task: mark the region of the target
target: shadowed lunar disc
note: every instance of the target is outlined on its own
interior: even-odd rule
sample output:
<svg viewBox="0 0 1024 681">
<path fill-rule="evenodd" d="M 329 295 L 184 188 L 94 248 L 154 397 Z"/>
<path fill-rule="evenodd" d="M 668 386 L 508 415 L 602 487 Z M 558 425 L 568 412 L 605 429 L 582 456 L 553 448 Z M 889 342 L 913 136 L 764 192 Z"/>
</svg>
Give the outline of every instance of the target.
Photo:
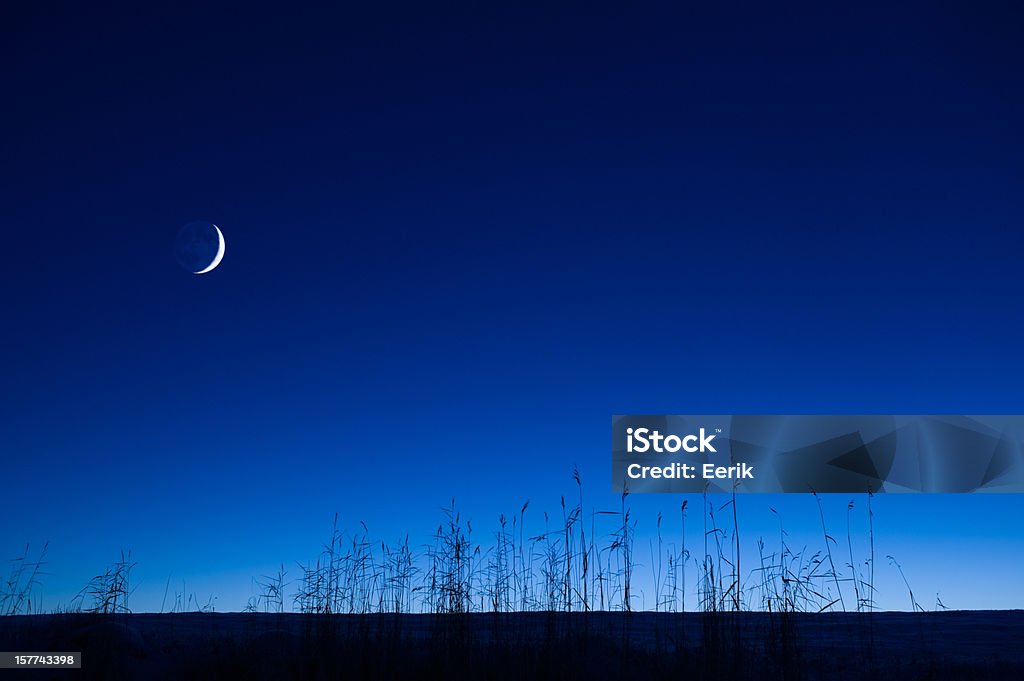
<svg viewBox="0 0 1024 681">
<path fill-rule="evenodd" d="M 215 224 L 204 222 L 192 222 L 182 227 L 178 234 L 175 245 L 175 253 L 178 261 L 184 269 L 195 274 L 205 274 L 217 267 L 223 258 L 225 250 L 225 242 L 222 232 Z"/>
</svg>

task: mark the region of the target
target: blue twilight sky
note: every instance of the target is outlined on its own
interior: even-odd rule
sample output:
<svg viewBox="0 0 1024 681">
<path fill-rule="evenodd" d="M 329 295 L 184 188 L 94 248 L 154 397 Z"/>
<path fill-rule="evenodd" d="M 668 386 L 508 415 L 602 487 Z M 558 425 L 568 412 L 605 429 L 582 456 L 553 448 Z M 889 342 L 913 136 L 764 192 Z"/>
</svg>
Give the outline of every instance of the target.
<svg viewBox="0 0 1024 681">
<path fill-rule="evenodd" d="M 243 607 L 253 577 L 315 557 L 336 511 L 349 528 L 364 519 L 376 538 L 426 543 L 452 495 L 482 534 L 530 498 L 533 528 L 575 488 L 570 473 L 579 465 L 589 505 L 615 507 L 608 480 L 612 413 L 1018 413 L 1024 410 L 1021 223 L 1024 216 L 1024 47 L 1015 3 L 808 3 L 804 5 L 547 3 L 485 8 L 472 4 L 249 8 L 240 14 L 199 5 L 169 12 L 42 6 L 1 11 L 0 223 L 3 227 L 0 547 L 3 557 L 50 542 L 44 606 L 64 602 L 125 548 L 138 559 L 136 608 L 158 609 L 168 576 L 228 611 Z M 881 606 L 907 608 L 905 590 L 882 555 L 897 555 L 922 602 L 963 608 L 1024 607 L 1018 567 L 1024 556 L 1024 496 L 913 496 L 875 498 Z M 821 545 L 812 498 L 741 498 L 744 537 L 777 536 L 771 505 L 784 515 L 794 544 Z M 178 227 L 198 218 L 218 223 L 228 239 L 224 262 L 208 276 L 188 275 L 173 260 Z M 678 498 L 632 496 L 643 553 L 660 509 L 674 522 Z M 830 524 L 845 524 L 847 497 L 824 500 Z"/>
</svg>

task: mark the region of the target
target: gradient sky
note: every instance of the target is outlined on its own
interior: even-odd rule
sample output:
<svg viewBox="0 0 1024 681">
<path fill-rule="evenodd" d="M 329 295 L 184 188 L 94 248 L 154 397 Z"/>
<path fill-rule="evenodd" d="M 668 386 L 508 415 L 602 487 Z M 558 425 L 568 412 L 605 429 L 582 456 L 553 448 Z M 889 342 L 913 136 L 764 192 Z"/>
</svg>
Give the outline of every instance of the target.
<svg viewBox="0 0 1024 681">
<path fill-rule="evenodd" d="M 158 609 L 168 575 L 228 611 L 243 607 L 253 577 L 316 556 L 336 511 L 349 528 L 365 519 L 375 537 L 426 542 L 450 496 L 486 531 L 529 498 L 533 509 L 556 511 L 578 464 L 590 503 L 609 508 L 609 427 L 615 413 L 1022 413 L 1022 223 L 1024 215 L 1024 56 L 1019 5 L 947 3 L 703 7 L 539 3 L 508 8 L 388 5 L 225 12 L 202 6 L 177 11 L 22 8 L 1 11 L 0 215 L 6 254 L 0 275 L 3 364 L 0 397 L 0 553 L 51 542 L 44 607 L 66 600 L 124 548 L 138 558 L 136 608 Z M 881 555 L 898 556 L 921 602 L 931 607 L 936 590 L 950 607 L 1024 607 L 1018 567 L 1024 556 L 1024 496 L 895 496 L 875 499 L 882 607 L 906 608 L 906 594 Z M 776 536 L 772 505 L 784 515 L 794 542 L 820 543 L 811 497 L 743 497 L 740 517 L 747 537 Z M 197 218 L 217 222 L 228 238 L 220 268 L 199 278 L 179 269 L 171 249 L 178 227 Z M 645 548 L 659 508 L 672 518 L 679 498 L 632 496 Z M 843 524 L 847 497 L 825 500 L 830 522 Z"/>
</svg>

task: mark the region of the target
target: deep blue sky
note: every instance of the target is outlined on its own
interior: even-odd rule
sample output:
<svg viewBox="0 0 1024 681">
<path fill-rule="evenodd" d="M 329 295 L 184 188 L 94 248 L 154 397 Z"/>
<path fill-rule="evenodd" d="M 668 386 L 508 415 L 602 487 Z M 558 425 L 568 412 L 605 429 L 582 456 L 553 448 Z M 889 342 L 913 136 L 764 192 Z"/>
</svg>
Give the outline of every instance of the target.
<svg viewBox="0 0 1024 681">
<path fill-rule="evenodd" d="M 365 519 L 378 538 L 426 540 L 451 495 L 488 532 L 499 511 L 514 512 L 526 498 L 554 512 L 578 463 L 592 503 L 609 506 L 610 415 L 618 413 L 1020 413 L 1024 408 L 1021 227 L 1024 214 L 1024 54 L 1019 7 L 965 2 L 823 6 L 538 4 L 498 10 L 438 5 L 166 12 L 4 8 L 1 18 L 0 219 L 5 237 L 2 320 L 0 552 L 13 555 L 26 542 L 51 542 L 46 606 L 66 599 L 124 547 L 139 558 L 139 608 L 157 608 L 168 574 L 230 610 L 242 607 L 253 575 L 315 556 L 335 510 L 350 527 Z M 1024 557 L 1024 497 L 907 497 L 877 499 L 880 552 L 896 553 L 928 605 L 937 590 L 952 607 L 1024 607 L 1016 566 Z M 227 257 L 213 274 L 195 277 L 177 267 L 171 247 L 179 226 L 200 218 L 218 223 L 227 237 Z M 769 503 L 791 517 L 791 534 L 816 542 L 812 499 L 744 498 L 746 536 L 775 533 Z M 644 547 L 658 508 L 670 515 L 678 499 L 635 497 Z M 879 596 L 884 607 L 906 607 L 896 582 Z M 846 498 L 827 500 L 836 523 L 844 518 Z"/>
</svg>

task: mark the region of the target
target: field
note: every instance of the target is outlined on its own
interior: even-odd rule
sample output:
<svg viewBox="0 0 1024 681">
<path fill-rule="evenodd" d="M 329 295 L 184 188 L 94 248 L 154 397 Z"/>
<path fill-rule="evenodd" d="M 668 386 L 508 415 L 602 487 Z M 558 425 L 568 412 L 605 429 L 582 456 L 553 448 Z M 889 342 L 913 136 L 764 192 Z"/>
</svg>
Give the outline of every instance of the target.
<svg viewBox="0 0 1024 681">
<path fill-rule="evenodd" d="M 543 513 L 543 532 L 526 532 L 528 502 L 515 515 L 501 516 L 487 546 L 473 539 L 473 528 L 451 502 L 425 550 L 415 552 L 407 538 L 390 545 L 371 538 L 362 523 L 355 532 L 342 531 L 335 522 L 316 560 L 298 564 L 298 576 L 289 579 L 284 564 L 275 574 L 254 579 L 255 592 L 241 612 L 214 612 L 213 601 L 167 587 L 159 613 L 132 612 L 134 559 L 127 552 L 90 580 L 72 601 L 44 611 L 34 591 L 45 573 L 45 550 L 16 558 L 0 592 L 0 651 L 82 652 L 82 671 L 24 671 L 25 678 L 203 679 L 208 678 L 287 679 L 381 678 L 520 679 L 867 679 L 1024 679 L 1024 611 L 951 611 L 937 598 L 934 610 L 922 606 L 896 558 L 886 555 L 887 567 L 900 576 L 911 612 L 882 612 L 876 601 L 876 553 L 872 496 L 845 504 L 845 536 L 831 533 L 818 495 L 808 500 L 809 518 L 820 523 L 819 546 L 793 545 L 780 520 L 776 539 L 757 537 L 755 551 L 743 551 L 735 497 L 702 496 L 688 545 L 686 500 L 670 532 L 659 512 L 648 542 L 648 597 L 637 588 L 636 521 L 622 493 L 618 509 L 586 511 L 577 474 L 578 497 L 555 516 Z M 854 539 L 855 515 L 859 509 L 863 531 Z"/>
<path fill-rule="evenodd" d="M 1024 611 L 948 611 L 923 613 L 623 613 L 559 613 L 320 615 L 289 613 L 56 614 L 0 617 L 0 650 L 82 651 L 82 671 L 20 672 L 25 678 L 67 678 L 175 679 L 180 678 L 319 679 L 348 678 L 375 679 L 435 678 L 512 679 L 837 679 L 895 678 L 905 681 L 917 679 L 1024 679 Z"/>
</svg>

